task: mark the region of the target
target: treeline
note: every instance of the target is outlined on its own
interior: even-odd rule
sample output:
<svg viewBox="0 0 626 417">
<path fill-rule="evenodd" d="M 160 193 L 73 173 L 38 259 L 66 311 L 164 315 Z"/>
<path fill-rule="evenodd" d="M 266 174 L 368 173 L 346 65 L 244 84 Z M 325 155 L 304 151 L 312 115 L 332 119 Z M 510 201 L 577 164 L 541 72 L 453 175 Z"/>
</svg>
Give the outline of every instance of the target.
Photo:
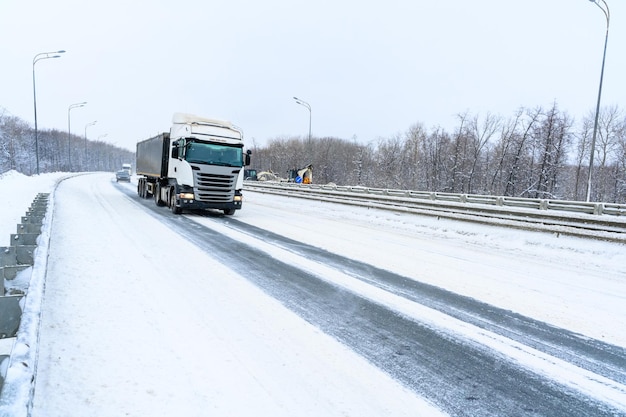
<svg viewBox="0 0 626 417">
<path fill-rule="evenodd" d="M 588 169 L 595 114 L 589 114 L 578 123 L 555 104 L 548 108 L 521 109 L 509 118 L 492 115 L 459 114 L 457 126 L 450 132 L 438 127 L 428 129 L 422 124 L 416 124 L 403 133 L 366 144 L 334 137 L 316 138 L 273 138 L 265 147 L 253 147 L 252 167 L 259 171 L 270 170 L 283 178 L 288 176 L 287 171 L 313 164 L 314 182 L 427 191 L 573 200 L 586 200 Z M 40 129 L 38 135 L 40 172 L 65 171 L 115 171 L 124 163 L 134 161 L 134 153 L 104 142 L 89 140 L 63 131 Z M 626 113 L 616 106 L 602 108 L 599 116 L 592 175 L 591 201 L 626 203 Z M 0 109 L 0 173 L 13 170 L 29 175 L 36 174 L 36 162 L 34 130 L 28 123 Z"/>
<path fill-rule="evenodd" d="M 85 171 L 114 171 L 121 168 L 122 163 L 132 163 L 135 158 L 134 153 L 127 150 L 102 141 L 87 140 L 83 137 L 71 134 L 68 138 L 68 131 L 38 129 L 37 135 L 39 167 L 39 173 L 62 171 L 68 172 Z M 37 174 L 37 156 L 35 150 L 35 135 L 34 128 L 20 118 L 10 115 L 0 107 L 0 173 L 10 170 L 15 170 L 27 175 Z"/>
<path fill-rule="evenodd" d="M 313 164 L 314 182 L 427 191 L 480 194 L 585 201 L 587 192 L 589 159 L 595 115 L 589 115 L 576 124 L 573 118 L 559 109 L 556 104 L 549 108 L 521 109 L 509 119 L 489 114 L 482 116 L 466 113 L 458 115 L 458 124 L 451 133 L 441 128 L 426 129 L 422 124 L 416 124 L 404 133 L 365 145 L 339 138 L 277 138 L 268 142 L 267 146 L 254 148 L 252 167 L 260 171 L 269 170 L 284 178 L 289 170 Z M 594 201 L 626 203 L 626 116 L 622 110 L 615 106 L 602 109 L 599 119 L 595 148 L 590 199 Z"/>
</svg>

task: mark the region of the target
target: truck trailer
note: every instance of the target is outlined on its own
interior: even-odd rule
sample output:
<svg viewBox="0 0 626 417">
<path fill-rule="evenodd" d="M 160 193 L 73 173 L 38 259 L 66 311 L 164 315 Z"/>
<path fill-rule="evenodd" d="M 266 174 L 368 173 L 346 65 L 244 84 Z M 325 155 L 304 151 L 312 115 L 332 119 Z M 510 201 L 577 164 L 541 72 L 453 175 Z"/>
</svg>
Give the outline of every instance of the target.
<svg viewBox="0 0 626 417">
<path fill-rule="evenodd" d="M 142 198 L 153 198 L 157 206 L 168 206 L 174 214 L 179 214 L 186 210 L 198 210 L 213 209 L 222 210 L 227 216 L 242 208 L 242 193 L 244 174 L 244 167 L 250 164 L 250 151 L 243 152 L 243 132 L 230 122 L 211 119 L 176 112 L 173 117 L 172 125 L 169 131 L 137 143 L 135 172 L 139 177 L 137 189 L 138 195 Z"/>
</svg>

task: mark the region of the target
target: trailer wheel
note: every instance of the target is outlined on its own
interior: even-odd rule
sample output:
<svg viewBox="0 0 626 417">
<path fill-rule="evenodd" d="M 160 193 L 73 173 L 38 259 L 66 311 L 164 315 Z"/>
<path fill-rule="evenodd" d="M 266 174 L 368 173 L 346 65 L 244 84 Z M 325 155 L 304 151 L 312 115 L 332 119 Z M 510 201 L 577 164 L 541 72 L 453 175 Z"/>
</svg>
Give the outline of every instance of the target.
<svg viewBox="0 0 626 417">
<path fill-rule="evenodd" d="M 142 180 L 141 191 L 141 196 L 143 199 L 147 199 L 149 196 L 148 194 L 147 183 L 145 179 Z"/>
<path fill-rule="evenodd" d="M 145 199 L 146 197 L 146 188 L 145 181 L 142 177 L 138 182 L 137 189 L 138 194 L 140 198 Z"/>
<path fill-rule="evenodd" d="M 176 206 L 176 196 L 173 188 L 170 194 L 170 198 L 169 205 L 172 212 L 172 213 L 177 215 L 182 213 L 182 209 L 181 208 Z"/>
</svg>

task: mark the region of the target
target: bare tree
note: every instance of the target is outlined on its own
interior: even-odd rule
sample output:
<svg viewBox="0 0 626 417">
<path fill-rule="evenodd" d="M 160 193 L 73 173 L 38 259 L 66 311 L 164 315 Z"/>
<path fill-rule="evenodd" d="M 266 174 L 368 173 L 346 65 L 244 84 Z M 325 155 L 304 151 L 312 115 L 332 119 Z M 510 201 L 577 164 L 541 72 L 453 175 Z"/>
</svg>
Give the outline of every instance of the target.
<svg viewBox="0 0 626 417">
<path fill-rule="evenodd" d="M 535 142 L 540 152 L 539 169 L 538 178 L 536 184 L 535 197 L 540 198 L 552 198 L 556 197 L 555 192 L 559 185 L 558 180 L 559 169 L 564 165 L 567 148 L 571 141 L 572 135 L 570 131 L 571 125 L 571 121 L 567 115 L 560 113 L 555 103 L 550 110 L 546 113 L 542 122 L 535 131 Z"/>
<path fill-rule="evenodd" d="M 452 172 L 450 191 L 453 192 L 463 192 L 466 178 L 466 171 L 465 167 L 468 159 L 467 156 L 468 149 L 469 135 L 467 124 L 467 120 L 469 116 L 468 112 L 465 113 L 456 115 L 460 123 L 460 124 L 453 138 L 453 156 L 452 154 L 453 163 L 451 168 Z"/>
<path fill-rule="evenodd" d="M 582 200 L 586 198 L 586 186 L 585 182 L 587 177 L 588 171 L 586 162 L 589 159 L 590 145 L 592 138 L 594 119 L 595 115 L 590 112 L 583 120 L 576 138 L 577 142 L 575 160 L 576 165 L 575 174 L 575 180 L 572 200 Z"/>
<path fill-rule="evenodd" d="M 477 171 L 482 170 L 489 164 L 479 164 L 482 152 L 488 144 L 491 139 L 500 127 L 501 123 L 500 118 L 490 114 L 487 114 L 481 123 L 478 114 L 470 121 L 470 137 L 471 159 L 471 167 L 468 175 L 467 192 L 470 193 L 475 193 L 473 182 Z M 484 187 L 480 186 L 482 192 Z"/>
</svg>

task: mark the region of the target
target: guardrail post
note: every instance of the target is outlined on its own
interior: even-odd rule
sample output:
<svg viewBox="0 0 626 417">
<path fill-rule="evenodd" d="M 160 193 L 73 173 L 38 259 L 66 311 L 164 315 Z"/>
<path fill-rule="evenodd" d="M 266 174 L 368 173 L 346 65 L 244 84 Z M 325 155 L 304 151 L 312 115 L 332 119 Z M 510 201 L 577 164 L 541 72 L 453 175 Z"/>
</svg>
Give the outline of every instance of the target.
<svg viewBox="0 0 626 417">
<path fill-rule="evenodd" d="M 594 205 L 594 214 L 597 215 L 602 215 L 604 211 L 604 204 L 600 203 L 598 203 Z"/>
</svg>

